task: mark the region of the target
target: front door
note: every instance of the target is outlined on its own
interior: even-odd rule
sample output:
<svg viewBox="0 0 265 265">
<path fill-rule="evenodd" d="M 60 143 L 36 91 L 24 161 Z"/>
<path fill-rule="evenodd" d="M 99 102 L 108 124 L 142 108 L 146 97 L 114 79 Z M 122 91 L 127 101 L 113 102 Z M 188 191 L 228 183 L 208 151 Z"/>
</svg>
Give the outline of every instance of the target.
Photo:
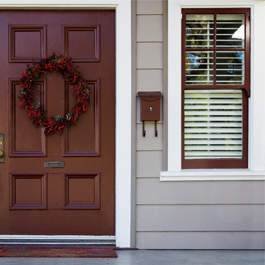
<svg viewBox="0 0 265 265">
<path fill-rule="evenodd" d="M 0 12 L 0 57 L 1 61 L 0 74 L 0 132 L 1 136 L 0 147 L 4 146 L 4 162 L 0 164 L 0 234 L 49 235 L 115 235 L 115 11 L 109 10 L 82 10 L 68 11 L 56 10 L 38 11 L 12 10 Z M 70 56 L 89 85 L 90 91 L 90 101 L 87 112 L 81 114 L 75 126 L 65 129 L 62 135 L 44 136 L 44 128 L 35 127 L 27 117 L 27 111 L 19 106 L 19 80 L 28 65 L 54 52 L 59 55 Z M 74 105 L 76 100 L 70 89 L 71 85 L 69 81 L 64 79 L 59 72 L 45 73 L 35 81 L 34 99 L 39 100 L 49 116 L 65 116 Z"/>
</svg>

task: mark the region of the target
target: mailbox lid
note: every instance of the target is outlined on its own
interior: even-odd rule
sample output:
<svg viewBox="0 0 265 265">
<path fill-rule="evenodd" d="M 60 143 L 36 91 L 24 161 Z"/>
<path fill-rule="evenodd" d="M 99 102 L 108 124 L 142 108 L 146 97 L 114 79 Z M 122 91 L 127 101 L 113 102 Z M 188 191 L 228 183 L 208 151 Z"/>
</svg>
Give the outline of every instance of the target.
<svg viewBox="0 0 265 265">
<path fill-rule="evenodd" d="M 141 100 L 148 101 L 153 101 L 158 100 L 162 97 L 162 93 L 158 91 L 150 91 L 146 92 L 138 92 L 138 95 Z"/>
<path fill-rule="evenodd" d="M 160 119 L 160 99 L 162 96 L 161 92 L 138 92 L 138 95 L 141 100 L 141 121 L 159 121 Z"/>
</svg>

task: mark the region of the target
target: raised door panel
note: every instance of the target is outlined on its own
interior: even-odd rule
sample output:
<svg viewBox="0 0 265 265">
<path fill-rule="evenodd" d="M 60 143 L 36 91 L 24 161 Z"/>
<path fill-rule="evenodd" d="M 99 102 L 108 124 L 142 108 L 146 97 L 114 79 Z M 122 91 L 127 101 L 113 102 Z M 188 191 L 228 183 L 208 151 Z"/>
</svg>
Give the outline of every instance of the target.
<svg viewBox="0 0 265 265">
<path fill-rule="evenodd" d="M 27 117 L 27 111 L 21 108 L 18 104 L 22 102 L 19 98 L 20 93 L 19 78 L 10 78 L 9 83 L 9 122 L 10 144 L 9 142 L 10 150 L 10 157 L 27 157 L 46 156 L 46 140 L 43 128 L 35 127 Z M 39 80 L 35 82 L 34 95 L 34 101 L 40 101 L 42 105 L 45 109 L 45 80 Z M 34 141 L 31 140 L 34 139 Z"/>
</svg>

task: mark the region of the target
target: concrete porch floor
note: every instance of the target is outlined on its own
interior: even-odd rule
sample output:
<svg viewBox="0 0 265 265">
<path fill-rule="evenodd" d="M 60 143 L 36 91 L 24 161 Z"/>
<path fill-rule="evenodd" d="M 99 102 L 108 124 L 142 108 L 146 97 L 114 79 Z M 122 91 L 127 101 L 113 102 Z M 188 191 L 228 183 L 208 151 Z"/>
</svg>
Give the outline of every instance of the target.
<svg viewBox="0 0 265 265">
<path fill-rule="evenodd" d="M 0 264 L 11 265 L 61 265 L 76 265 L 91 264 L 95 265 L 99 264 L 114 265 L 184 265 L 253 265 L 251 264 L 260 265 L 265 265 L 265 250 L 117 250 L 118 258 L 114 258 L 110 259 L 106 258 L 102 259 L 103 258 L 0 258 Z"/>
</svg>

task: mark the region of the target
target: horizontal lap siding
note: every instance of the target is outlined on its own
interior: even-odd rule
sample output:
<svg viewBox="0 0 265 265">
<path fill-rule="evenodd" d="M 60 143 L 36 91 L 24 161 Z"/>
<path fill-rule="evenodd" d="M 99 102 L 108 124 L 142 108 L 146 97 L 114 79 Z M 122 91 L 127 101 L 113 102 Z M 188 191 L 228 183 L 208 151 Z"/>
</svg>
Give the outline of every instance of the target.
<svg viewBox="0 0 265 265">
<path fill-rule="evenodd" d="M 136 58 L 136 78 L 137 92 L 142 91 L 159 91 L 163 92 L 163 22 L 163 13 L 162 0 L 137 0 L 137 10 L 136 19 L 137 23 L 136 42 L 137 55 Z M 142 137 L 142 124 L 140 114 L 140 99 L 137 97 L 137 106 L 136 143 L 136 177 L 158 177 L 159 173 L 162 169 L 162 139 L 163 135 L 162 131 L 163 115 L 161 115 L 161 119 L 157 123 L 158 137 L 155 137 L 155 127 L 154 122 L 145 122 L 146 137 Z M 162 114 L 162 100 L 160 108 Z"/>
<path fill-rule="evenodd" d="M 155 70 L 141 70 L 141 69 L 136 71 L 137 73 L 137 91 L 160 91 L 162 87 L 162 78 L 163 72 L 161 69 Z"/>
<path fill-rule="evenodd" d="M 265 186 L 264 181 L 217 181 L 211 182 L 207 181 L 195 182 L 160 182 L 159 178 L 137 178 L 137 205 L 153 205 L 160 204 L 158 205 L 191 204 L 195 205 L 198 204 L 252 204 L 265 204 Z"/>
<path fill-rule="evenodd" d="M 136 19 L 137 23 L 136 42 L 136 79 L 136 92 L 143 91 L 159 91 L 163 92 L 163 13 L 162 0 L 146 0 L 148 1 L 137 0 L 137 10 Z M 161 113 L 161 119 L 157 123 L 158 137 L 155 137 L 155 129 L 154 122 L 145 122 L 146 137 L 142 137 L 142 124 L 140 114 L 140 100 L 138 97 L 136 103 L 136 173 L 137 180 L 136 185 L 136 201 L 138 201 L 138 190 L 143 188 L 144 183 L 139 183 L 139 178 L 159 178 L 159 173 L 162 169 L 163 149 L 162 139 L 163 135 L 163 125 L 162 102 L 160 107 Z M 144 240 L 146 236 L 144 234 L 139 242 L 138 237 L 138 229 L 136 224 L 136 246 L 140 248 L 149 248 L 149 242 L 145 246 L 140 241 Z M 145 221 L 145 217 L 139 211 L 138 205 L 136 205 L 136 222 L 140 220 Z M 152 188 L 152 184 L 147 190 L 143 189 L 143 192 L 149 192 Z M 148 224 L 150 220 L 146 220 Z M 151 204 L 146 207 L 151 207 Z"/>
<path fill-rule="evenodd" d="M 140 151 L 147 151 L 145 150 L 154 151 L 162 151 L 162 124 L 157 124 L 158 135 L 160 135 L 160 137 L 155 137 L 154 132 L 154 124 L 152 123 L 145 123 L 145 130 L 148 132 L 145 137 L 142 137 L 142 124 L 137 124 L 137 150 Z M 159 152 L 155 155 L 159 155 L 161 153 Z"/>
<path fill-rule="evenodd" d="M 169 232 L 152 232 L 154 233 L 146 232 L 137 232 L 136 239 L 139 246 L 144 249 L 238 249 L 242 250 L 247 249 L 265 249 L 265 232 Z M 209 264 L 215 264 L 213 261 L 212 263 L 208 254 L 207 255 L 207 260 L 209 260 Z M 261 260 L 259 264 L 263 264 L 264 260 Z M 197 264 L 195 260 L 193 264 Z"/>
<path fill-rule="evenodd" d="M 137 231 L 147 231 L 151 232 L 168 231 L 176 232 L 187 231 L 191 232 L 214 231 L 216 232 L 221 231 L 264 231 L 264 205 L 151 205 L 138 205 L 136 213 L 136 227 Z"/>
<path fill-rule="evenodd" d="M 136 19 L 137 23 L 136 42 L 136 93 L 140 91 L 160 91 L 164 94 L 161 103 L 161 119 L 158 123 L 158 138 L 154 134 L 154 122 L 145 122 L 146 137 L 142 137 L 142 123 L 140 119 L 140 99 L 137 98 L 136 106 L 137 120 L 135 125 L 136 141 L 136 246 L 143 249 L 261 249 L 265 248 L 264 218 L 265 186 L 263 181 L 213 181 L 191 182 L 160 182 L 159 175 L 163 164 L 163 137 L 164 115 L 162 111 L 163 107 L 162 102 L 166 100 L 165 80 L 163 80 L 165 59 L 163 52 L 164 47 L 163 32 L 166 28 L 163 21 L 164 17 L 162 0 L 137 0 L 137 10 Z"/>
</svg>

